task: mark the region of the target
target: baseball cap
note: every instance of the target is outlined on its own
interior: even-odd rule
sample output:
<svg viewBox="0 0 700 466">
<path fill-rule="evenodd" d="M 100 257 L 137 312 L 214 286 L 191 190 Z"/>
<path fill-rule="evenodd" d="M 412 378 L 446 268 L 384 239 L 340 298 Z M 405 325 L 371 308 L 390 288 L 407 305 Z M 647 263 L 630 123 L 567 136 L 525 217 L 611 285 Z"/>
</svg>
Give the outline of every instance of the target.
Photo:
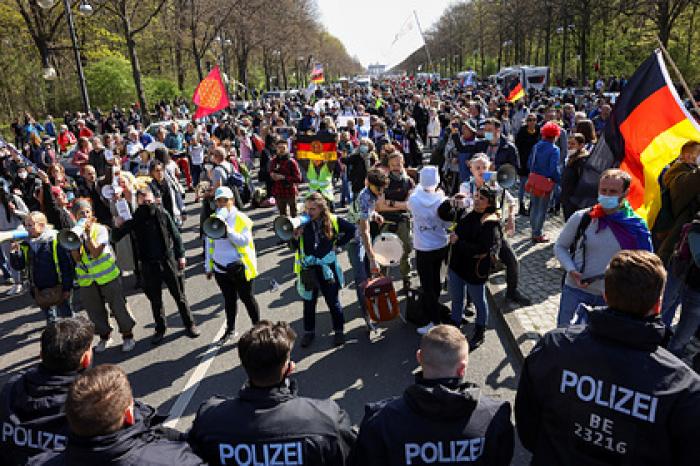
<svg viewBox="0 0 700 466">
<path fill-rule="evenodd" d="M 221 186 L 216 189 L 215 194 L 215 200 L 217 200 L 220 198 L 227 198 L 232 199 L 234 196 L 232 191 L 229 187 L 223 186 Z"/>
</svg>

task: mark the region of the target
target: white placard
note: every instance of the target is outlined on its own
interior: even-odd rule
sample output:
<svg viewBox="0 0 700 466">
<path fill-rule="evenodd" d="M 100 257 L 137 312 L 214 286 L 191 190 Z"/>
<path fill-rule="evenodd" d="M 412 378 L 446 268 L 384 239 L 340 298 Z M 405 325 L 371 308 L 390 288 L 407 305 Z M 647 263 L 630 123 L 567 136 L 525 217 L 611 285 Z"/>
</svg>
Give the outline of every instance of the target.
<svg viewBox="0 0 700 466">
<path fill-rule="evenodd" d="M 118 216 L 122 218 L 125 221 L 131 220 L 132 216 L 130 211 L 128 202 L 124 199 L 120 199 L 115 202 L 115 206 L 117 211 Z"/>
</svg>

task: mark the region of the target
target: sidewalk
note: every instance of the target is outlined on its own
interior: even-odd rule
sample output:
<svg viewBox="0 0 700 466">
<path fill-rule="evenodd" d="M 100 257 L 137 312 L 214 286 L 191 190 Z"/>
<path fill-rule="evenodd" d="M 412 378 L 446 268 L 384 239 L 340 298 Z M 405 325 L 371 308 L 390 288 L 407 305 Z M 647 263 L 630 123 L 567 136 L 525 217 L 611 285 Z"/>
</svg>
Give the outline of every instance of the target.
<svg viewBox="0 0 700 466">
<path fill-rule="evenodd" d="M 528 355 L 535 344 L 544 333 L 555 328 L 560 298 L 562 272 L 553 252 L 553 246 L 564 223 L 562 216 L 548 216 L 545 225 L 544 232 L 550 239 L 550 243 L 536 244 L 530 240 L 530 228 L 529 217 L 516 216 L 516 234 L 509 240 L 520 262 L 519 290 L 533 301 L 531 306 L 517 307 L 505 300 L 505 270 L 492 274 L 488 286 L 491 296 L 490 305 L 504 320 L 515 345 L 520 350 L 518 356 L 522 358 Z"/>
</svg>

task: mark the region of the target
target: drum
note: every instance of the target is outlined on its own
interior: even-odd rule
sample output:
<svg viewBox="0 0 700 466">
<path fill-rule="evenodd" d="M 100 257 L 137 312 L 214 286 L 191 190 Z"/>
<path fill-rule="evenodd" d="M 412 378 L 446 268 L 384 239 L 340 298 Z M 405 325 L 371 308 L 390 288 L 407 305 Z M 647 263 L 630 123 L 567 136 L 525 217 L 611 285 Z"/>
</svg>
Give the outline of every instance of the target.
<svg viewBox="0 0 700 466">
<path fill-rule="evenodd" d="M 378 264 L 385 267 L 399 265 L 403 252 L 403 245 L 399 237 L 393 233 L 384 232 L 376 237 L 373 243 L 373 247 L 375 258 Z"/>
</svg>

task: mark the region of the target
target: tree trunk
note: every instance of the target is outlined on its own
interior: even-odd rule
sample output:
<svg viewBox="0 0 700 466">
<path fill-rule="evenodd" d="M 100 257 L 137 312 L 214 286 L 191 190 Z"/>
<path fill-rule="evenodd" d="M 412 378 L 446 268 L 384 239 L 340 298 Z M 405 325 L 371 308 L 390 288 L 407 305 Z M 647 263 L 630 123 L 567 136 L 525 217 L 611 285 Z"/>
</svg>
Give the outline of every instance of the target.
<svg viewBox="0 0 700 466">
<path fill-rule="evenodd" d="M 582 28 L 581 26 L 580 42 L 579 46 L 580 54 L 581 80 L 584 86 L 588 76 L 588 34 L 590 27 L 590 5 L 588 1 L 582 2 L 583 8 L 581 22 Z"/>
<path fill-rule="evenodd" d="M 545 29 L 545 39 L 544 62 L 544 66 L 550 66 L 550 58 L 551 36 L 551 9 L 547 7 L 547 17 Z"/>
<path fill-rule="evenodd" d="M 195 66 L 198 76 L 199 83 L 204 79 L 201 58 L 202 60 L 202 56 L 200 56 L 197 45 L 197 27 L 195 1 L 197 0 L 190 0 L 190 31 L 191 35 L 190 38 L 191 44 L 190 44 L 192 56 L 195 63 Z"/>
<path fill-rule="evenodd" d="M 128 21 L 123 21 L 123 26 L 125 31 L 126 43 L 132 70 L 133 78 L 137 96 L 141 110 L 144 123 L 149 123 L 149 114 L 145 94 L 143 87 L 141 71 L 135 41 L 129 25 Z"/>
<path fill-rule="evenodd" d="M 286 67 L 283 54 L 280 54 L 280 64 L 282 75 L 284 87 L 285 90 L 288 89 L 288 80 Z"/>
<path fill-rule="evenodd" d="M 249 52 L 246 46 L 244 46 L 244 49 L 239 51 L 236 55 L 237 59 L 238 77 L 239 82 L 243 83 L 246 87 L 245 95 L 248 99 L 248 79 L 247 68 Z"/>
<path fill-rule="evenodd" d="M 659 39 L 665 48 L 668 48 L 668 42 L 670 38 L 671 27 L 672 27 L 669 9 L 669 2 L 665 0 L 655 2 L 657 10 L 656 22 L 657 26 Z"/>
<path fill-rule="evenodd" d="M 687 38 L 686 51 L 685 64 L 686 68 L 689 68 L 691 63 L 691 55 L 693 40 L 695 19 L 697 6 L 697 3 L 694 3 L 691 11 L 691 15 L 689 21 L 687 33 Z"/>
<path fill-rule="evenodd" d="M 175 3 L 175 13 L 176 17 L 175 19 L 177 26 L 175 41 L 175 62 L 177 74 L 178 91 L 183 92 L 185 80 L 185 68 L 183 60 L 183 53 L 184 45 L 183 36 L 185 29 L 185 23 L 186 17 L 184 13 L 185 9 L 185 0 L 177 0 Z"/>
</svg>

